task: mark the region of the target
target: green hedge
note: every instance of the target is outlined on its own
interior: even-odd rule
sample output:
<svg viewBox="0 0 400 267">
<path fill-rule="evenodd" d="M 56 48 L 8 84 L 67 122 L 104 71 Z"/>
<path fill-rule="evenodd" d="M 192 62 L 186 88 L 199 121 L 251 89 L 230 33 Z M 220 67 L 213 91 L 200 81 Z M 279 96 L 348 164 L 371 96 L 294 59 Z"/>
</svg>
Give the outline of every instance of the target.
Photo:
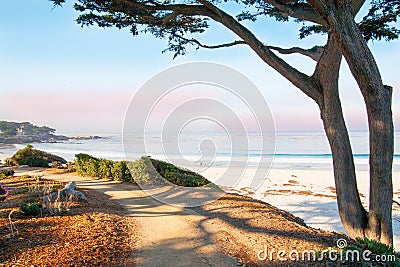
<svg viewBox="0 0 400 267">
<path fill-rule="evenodd" d="M 126 161 L 114 161 L 103 159 L 99 159 L 94 157 L 87 154 L 80 153 L 80 154 L 75 155 L 75 164 L 76 170 L 80 175 L 85 176 L 85 175 L 93 177 L 104 178 L 110 178 L 114 180 L 121 181 L 133 181 L 127 165 Z"/>
<path fill-rule="evenodd" d="M 158 173 L 168 181 L 176 185 L 188 187 L 197 187 L 206 185 L 210 183 L 208 180 L 201 175 L 190 170 L 181 168 L 169 163 L 160 160 L 150 159 L 152 164 Z"/>
<path fill-rule="evenodd" d="M 181 186 L 192 187 L 196 187 L 206 185 L 210 183 L 208 180 L 199 174 L 186 169 L 180 168 L 172 164 L 163 161 L 152 159 L 148 157 L 143 157 L 133 162 L 119 161 L 114 161 L 96 158 L 87 154 L 82 153 L 75 155 L 75 163 L 76 171 L 81 175 L 102 178 L 110 178 L 114 180 L 122 181 L 137 182 L 141 184 L 158 185 L 168 184 L 168 182 Z"/>
<path fill-rule="evenodd" d="M 132 175 L 138 183 L 142 184 L 153 185 L 167 185 L 168 182 L 179 186 L 192 187 L 197 187 L 206 185 L 211 183 L 208 180 L 199 174 L 183 168 L 178 167 L 170 163 L 165 162 L 160 160 L 153 159 L 149 157 L 143 157 L 129 164 Z"/>
</svg>

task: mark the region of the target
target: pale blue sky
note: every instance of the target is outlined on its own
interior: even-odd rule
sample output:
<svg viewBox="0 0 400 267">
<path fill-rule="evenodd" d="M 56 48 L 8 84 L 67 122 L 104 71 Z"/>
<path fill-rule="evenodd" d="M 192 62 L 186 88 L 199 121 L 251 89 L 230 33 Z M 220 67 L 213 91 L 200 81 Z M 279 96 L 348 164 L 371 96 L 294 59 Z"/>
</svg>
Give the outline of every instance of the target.
<svg viewBox="0 0 400 267">
<path fill-rule="evenodd" d="M 225 64 L 238 70 L 250 78 L 259 88 L 270 105 L 278 131 L 295 131 L 322 130 L 318 109 L 315 104 L 278 74 L 258 59 L 256 55 L 246 47 L 237 47 L 215 50 L 189 50 L 188 55 L 172 60 L 172 53 L 161 54 L 166 42 L 147 35 L 132 37 L 127 30 L 119 31 L 114 29 L 82 28 L 73 21 L 78 16 L 69 3 L 62 8 L 53 9 L 52 4 L 46 0 L 3 0 L 0 12 L 0 120 L 30 121 L 36 124 L 47 125 L 57 128 L 59 133 L 116 133 L 121 132 L 125 110 L 135 90 L 153 75 L 164 69 L 184 62 L 207 61 Z M 395 87 L 393 102 L 396 129 L 400 129 L 400 82 L 398 62 L 400 58 L 400 41 L 388 42 L 375 42 L 370 45 L 381 68 L 381 72 L 385 82 Z M 265 20 L 251 26 L 255 32 L 271 45 L 311 47 L 316 44 L 322 44 L 325 37 L 315 37 L 299 41 L 297 33 L 298 24 L 267 24 Z M 365 111 L 359 91 L 346 66 L 343 65 L 340 82 L 341 93 L 347 120 L 350 130 L 366 130 Z M 222 27 L 215 24 L 202 39 L 204 42 L 232 41 L 235 37 Z M 313 62 L 300 56 L 287 56 L 290 62 L 306 73 L 312 70 Z"/>
</svg>

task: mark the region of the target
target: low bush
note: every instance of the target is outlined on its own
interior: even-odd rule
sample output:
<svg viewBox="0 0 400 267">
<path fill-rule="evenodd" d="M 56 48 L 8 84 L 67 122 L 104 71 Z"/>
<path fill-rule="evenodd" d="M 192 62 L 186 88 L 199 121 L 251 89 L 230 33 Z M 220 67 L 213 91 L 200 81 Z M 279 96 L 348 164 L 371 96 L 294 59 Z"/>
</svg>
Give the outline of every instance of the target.
<svg viewBox="0 0 400 267">
<path fill-rule="evenodd" d="M 93 177 L 106 178 L 110 178 L 114 180 L 121 181 L 132 181 L 132 177 L 129 171 L 126 161 L 114 161 L 103 159 L 99 159 L 94 157 L 87 154 L 80 153 L 80 154 L 75 155 L 75 166 L 76 170 L 80 175 L 85 176 L 85 175 Z"/>
<path fill-rule="evenodd" d="M 374 240 L 366 238 L 363 239 L 358 237 L 356 240 L 359 244 L 364 245 L 366 245 L 366 248 L 375 254 L 380 255 L 386 255 L 395 254 L 395 251 L 393 247 L 389 246 Z"/>
<path fill-rule="evenodd" d="M 181 168 L 169 163 L 159 160 L 153 159 L 149 157 L 143 157 L 129 164 L 129 168 L 131 171 L 132 175 L 137 182 L 141 184 L 154 185 L 161 185 L 171 183 L 179 186 L 192 187 L 204 186 L 210 183 L 208 180 L 199 174 L 186 169 Z"/>
<path fill-rule="evenodd" d="M 12 167 L 17 165 L 17 164 L 13 159 L 9 158 L 5 158 L 3 161 L 3 165 L 7 167 Z"/>
<path fill-rule="evenodd" d="M 19 210 L 25 214 L 26 215 L 30 215 L 35 216 L 40 214 L 41 213 L 42 205 L 38 202 L 24 202 L 19 206 Z"/>
<path fill-rule="evenodd" d="M 206 185 L 210 183 L 208 180 L 199 174 L 186 169 L 180 168 L 172 164 L 163 161 L 152 159 L 148 157 L 143 157 L 133 162 L 119 161 L 114 161 L 103 159 L 99 159 L 89 155 L 81 153 L 76 155 L 75 164 L 76 170 L 79 175 L 103 178 L 110 178 L 117 181 L 127 181 L 134 182 L 136 181 L 142 184 L 149 184 L 156 185 L 165 184 L 167 181 L 176 185 L 188 187 L 196 187 Z"/>
<path fill-rule="evenodd" d="M 13 176 L 15 172 L 13 171 L 15 170 L 5 169 L 0 169 L 0 179 L 3 179 L 9 176 Z"/>
<path fill-rule="evenodd" d="M 181 168 L 169 163 L 160 160 L 150 159 L 152 164 L 158 173 L 168 181 L 176 185 L 188 187 L 197 187 L 206 185 L 210 183 L 208 180 L 201 175 L 190 170 Z"/>
<path fill-rule="evenodd" d="M 68 162 L 64 159 L 58 156 L 42 151 L 35 149 L 30 145 L 28 145 L 24 148 L 19 150 L 15 153 L 11 159 L 19 165 L 27 165 L 31 167 L 49 167 L 49 164 L 51 164 L 55 162 L 58 162 L 58 164 L 64 164 Z"/>
</svg>

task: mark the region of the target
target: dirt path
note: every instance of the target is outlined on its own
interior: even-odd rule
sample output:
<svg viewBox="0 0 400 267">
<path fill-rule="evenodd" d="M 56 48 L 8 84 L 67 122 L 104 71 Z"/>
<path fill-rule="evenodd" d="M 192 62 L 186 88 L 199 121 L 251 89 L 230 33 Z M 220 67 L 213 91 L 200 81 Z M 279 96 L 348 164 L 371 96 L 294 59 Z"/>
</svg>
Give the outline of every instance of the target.
<svg viewBox="0 0 400 267">
<path fill-rule="evenodd" d="M 60 181 L 76 181 L 78 188 L 84 188 L 96 190 L 110 196 L 112 200 L 119 202 L 126 208 L 128 216 L 132 216 L 140 227 L 135 234 L 137 251 L 135 254 L 137 258 L 136 262 L 138 266 L 151 266 L 153 267 L 162 266 L 237 266 L 237 260 L 228 256 L 219 251 L 216 244 L 212 241 L 211 236 L 219 230 L 211 224 L 200 223 L 204 217 L 190 210 L 174 206 L 163 204 L 149 196 L 138 187 L 134 185 L 103 180 L 97 180 L 76 176 L 69 174 L 45 174 L 44 178 Z"/>
</svg>

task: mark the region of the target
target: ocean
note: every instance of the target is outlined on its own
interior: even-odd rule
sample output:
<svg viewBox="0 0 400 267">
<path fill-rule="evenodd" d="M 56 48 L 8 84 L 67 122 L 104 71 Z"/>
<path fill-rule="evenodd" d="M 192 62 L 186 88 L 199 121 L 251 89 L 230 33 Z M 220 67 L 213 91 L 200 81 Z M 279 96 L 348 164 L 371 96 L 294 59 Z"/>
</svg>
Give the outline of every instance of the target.
<svg viewBox="0 0 400 267">
<path fill-rule="evenodd" d="M 274 143 L 271 136 L 267 138 L 255 133 L 251 133 L 246 136 L 227 135 L 223 133 L 191 133 L 181 133 L 178 140 L 155 133 L 149 133 L 144 136 L 125 138 L 120 134 L 102 134 L 103 139 L 65 141 L 60 143 L 42 143 L 32 144 L 35 148 L 61 156 L 70 161 L 74 160 L 75 154 L 86 153 L 96 157 L 114 160 L 131 160 L 146 155 L 159 159 L 169 161 L 173 163 L 179 162 L 184 167 L 198 169 L 198 165 L 217 166 L 224 166 L 240 164 L 244 162 L 249 166 L 256 166 L 261 163 L 267 164 L 271 163 L 272 168 L 305 170 L 320 169 L 332 169 L 332 161 L 330 149 L 326 136 L 321 132 L 279 132 L 275 134 Z M 367 132 L 351 132 L 350 135 L 356 167 L 357 170 L 368 170 L 369 149 Z M 393 171 L 400 171 L 400 132 L 395 132 L 395 149 Z M 26 144 L 20 144 L 10 147 L 0 148 L 0 153 L 6 155 L 13 155 L 18 149 L 23 148 Z M 132 142 L 133 147 L 145 142 L 145 152 L 131 153 L 123 153 Z M 261 151 L 263 141 L 271 142 L 268 151 Z M 173 142 L 178 142 L 179 150 L 168 149 Z M 233 148 L 232 139 L 241 140 L 241 144 Z M 265 162 L 260 161 L 261 156 L 268 158 Z M 129 143 L 124 145 L 123 140 Z"/>
</svg>

